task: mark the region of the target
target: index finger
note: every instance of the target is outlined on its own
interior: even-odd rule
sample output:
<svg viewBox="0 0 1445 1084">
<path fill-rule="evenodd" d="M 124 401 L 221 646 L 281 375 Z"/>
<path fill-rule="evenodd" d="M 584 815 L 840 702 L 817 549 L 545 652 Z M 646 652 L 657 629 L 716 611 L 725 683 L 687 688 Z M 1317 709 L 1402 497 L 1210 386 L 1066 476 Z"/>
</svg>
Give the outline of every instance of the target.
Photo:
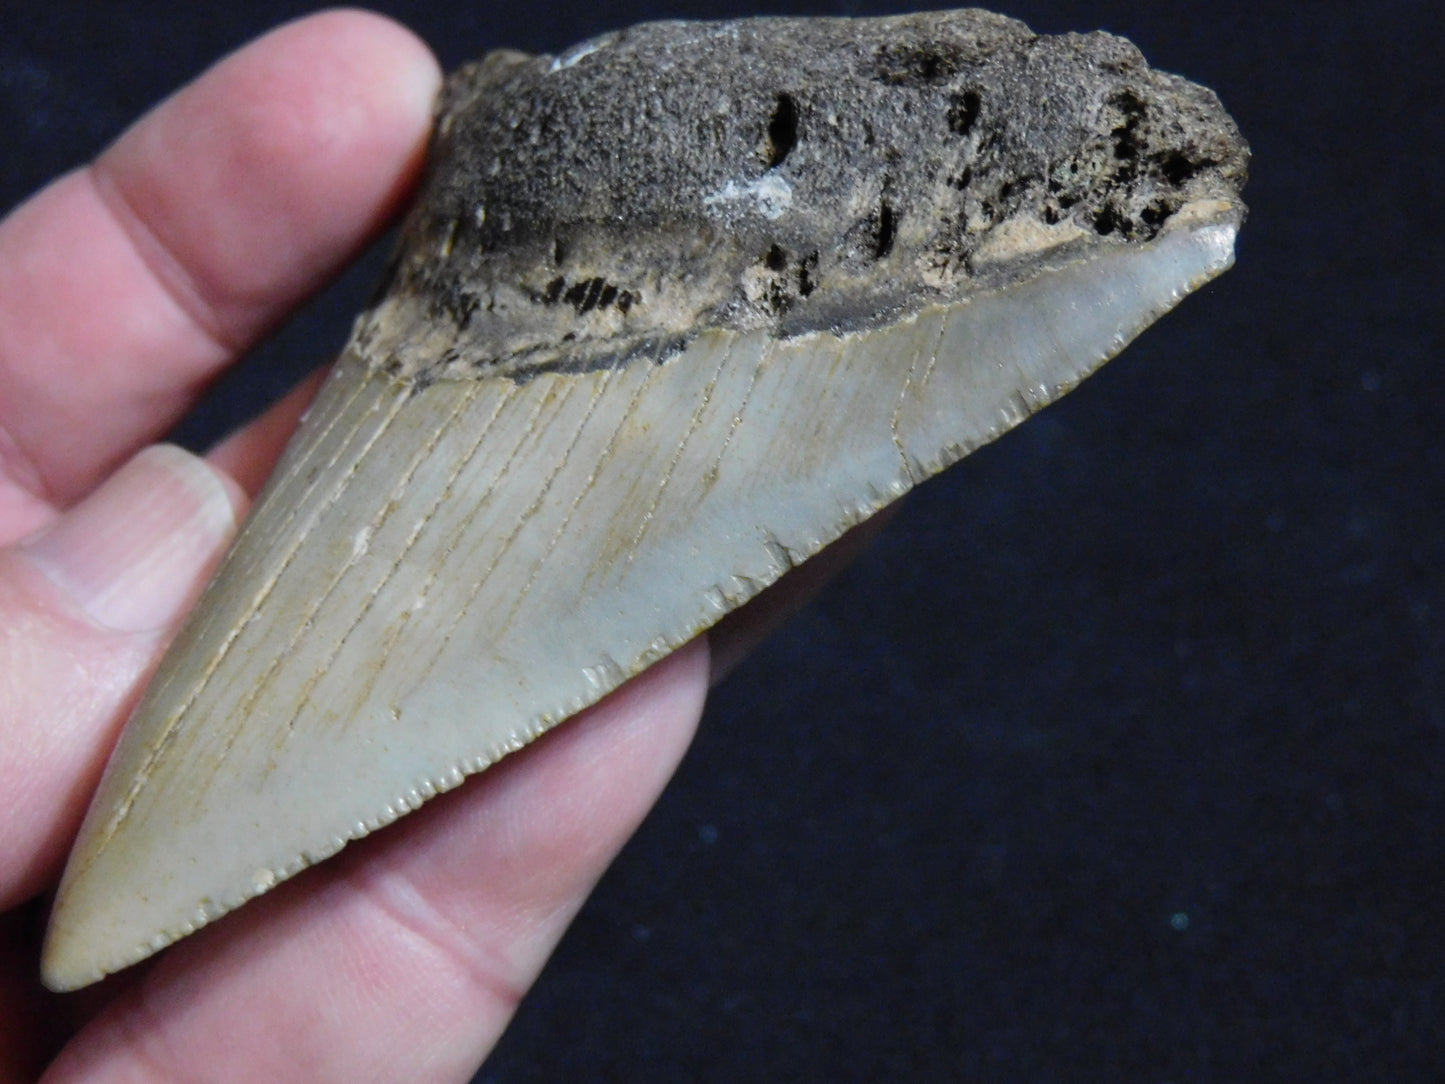
<svg viewBox="0 0 1445 1084">
<path fill-rule="evenodd" d="M 440 73 L 422 42 L 392 22 L 360 12 L 332 12 L 284 26 L 234 54 L 140 120 L 91 166 L 63 177 L 16 209 L 0 226 L 0 482 L 63 505 L 86 491 L 115 464 L 167 429 L 213 376 L 347 260 L 379 229 L 415 180 Z"/>
</svg>

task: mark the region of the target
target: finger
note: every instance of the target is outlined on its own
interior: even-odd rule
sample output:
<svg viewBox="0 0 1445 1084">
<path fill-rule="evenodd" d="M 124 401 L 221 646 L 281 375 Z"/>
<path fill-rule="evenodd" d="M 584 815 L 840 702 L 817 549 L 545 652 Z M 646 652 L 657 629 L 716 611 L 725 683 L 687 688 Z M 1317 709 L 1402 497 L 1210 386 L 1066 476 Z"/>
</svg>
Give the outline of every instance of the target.
<svg viewBox="0 0 1445 1084">
<path fill-rule="evenodd" d="M 50 1080 L 124 1079 L 466 1081 L 495 1041 L 581 902 L 668 780 L 694 731 L 706 686 L 707 652 L 702 640 L 681 650 L 541 741 L 395 826 L 177 946 L 86 1030 L 53 1068 Z"/>
<path fill-rule="evenodd" d="M 142 682 L 233 533 L 245 499 L 238 487 L 202 461 L 175 447 L 157 446 L 142 452 L 89 497 L 22 544 L 0 551 L 0 718 L 7 722 L 0 760 L 0 911 L 29 897 L 54 880 L 119 727 Z"/>
<path fill-rule="evenodd" d="M 0 433 L 0 467 L 10 484 L 64 503 L 75 498 L 135 449 L 169 426 L 217 371 L 348 259 L 392 212 L 417 174 L 438 77 L 435 60 L 410 33 L 381 17 L 336 11 L 285 26 L 230 57 L 133 126 L 90 167 L 61 179 L 20 207 L 0 227 Z"/>
</svg>

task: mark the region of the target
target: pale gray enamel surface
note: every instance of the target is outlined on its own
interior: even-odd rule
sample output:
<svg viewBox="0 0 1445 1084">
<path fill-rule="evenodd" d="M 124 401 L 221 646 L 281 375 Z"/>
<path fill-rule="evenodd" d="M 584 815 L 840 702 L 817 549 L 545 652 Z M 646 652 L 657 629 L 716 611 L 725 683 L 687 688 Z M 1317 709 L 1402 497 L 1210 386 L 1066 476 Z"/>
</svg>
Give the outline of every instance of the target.
<svg viewBox="0 0 1445 1084">
<path fill-rule="evenodd" d="M 1108 253 L 869 332 L 775 340 L 764 331 L 710 330 L 661 366 L 648 360 L 584 373 L 440 382 L 417 392 L 348 359 L 327 385 L 201 608 L 165 662 L 110 765 L 66 875 L 47 948 L 46 980 L 59 988 L 81 985 L 139 959 L 459 781 L 602 695 L 712 622 L 892 498 L 1065 391 L 1187 293 L 1229 266 L 1239 208 L 1213 203 L 1149 243 Z"/>
<path fill-rule="evenodd" d="M 74 987 L 140 959 L 449 787 L 616 687 L 902 492 L 1050 402 L 1231 259 L 1249 151 L 1212 92 L 1150 69 L 1133 45 L 1106 34 L 1036 36 L 1018 22 L 972 10 L 887 18 L 648 24 L 604 37 L 556 59 L 496 53 L 447 80 L 421 197 L 409 216 L 385 292 L 358 320 L 349 346 L 228 559 L 159 670 L 103 777 L 58 895 L 43 966 L 47 983 Z"/>
</svg>

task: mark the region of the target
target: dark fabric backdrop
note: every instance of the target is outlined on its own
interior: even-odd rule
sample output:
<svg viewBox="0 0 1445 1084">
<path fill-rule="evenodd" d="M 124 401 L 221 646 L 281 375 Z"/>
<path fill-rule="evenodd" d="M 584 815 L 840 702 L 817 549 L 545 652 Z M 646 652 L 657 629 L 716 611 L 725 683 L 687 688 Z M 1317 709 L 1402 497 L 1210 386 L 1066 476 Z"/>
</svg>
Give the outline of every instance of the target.
<svg viewBox="0 0 1445 1084">
<path fill-rule="evenodd" d="M 1442 15 L 1434 2 L 1282 4 L 1241 0 L 1014 0 L 1006 9 L 1042 32 L 1103 27 L 1133 38 L 1154 64 L 1216 87 L 1256 151 L 1238 265 L 1068 398 L 919 491 L 868 554 L 716 693 L 691 759 L 572 930 L 480 1079 L 488 1082 L 741 1080 L 1284 1081 L 1444 1079 L 1445 598 L 1442 589 L 1441 297 Z M 313 5 L 285 0 L 194 5 L 11 0 L 0 7 L 0 205 L 94 153 L 138 112 L 230 48 Z M 750 3 L 436 3 L 377 4 L 416 28 L 450 66 L 497 45 L 550 51 L 644 17 L 758 14 Z M 201 447 L 337 348 L 377 266 L 374 256 L 222 385 L 179 435 Z M 897 7 L 777 3 L 773 13 L 877 13 Z"/>
</svg>

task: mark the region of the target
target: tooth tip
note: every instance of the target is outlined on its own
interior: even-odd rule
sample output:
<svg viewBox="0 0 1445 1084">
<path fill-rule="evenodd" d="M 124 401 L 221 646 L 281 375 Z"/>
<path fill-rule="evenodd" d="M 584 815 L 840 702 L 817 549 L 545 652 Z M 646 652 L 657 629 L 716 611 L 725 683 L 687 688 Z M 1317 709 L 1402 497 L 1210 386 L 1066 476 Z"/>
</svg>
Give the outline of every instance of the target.
<svg viewBox="0 0 1445 1084">
<path fill-rule="evenodd" d="M 1233 258 L 1239 166 L 1197 157 L 1174 165 L 1188 186 L 1160 200 L 1149 182 L 1123 191 L 1117 152 L 1180 134 L 1165 121 L 1139 127 L 1142 88 L 1086 87 L 1105 125 L 1074 162 L 1102 168 L 1100 202 L 1048 205 L 1036 136 L 1051 147 L 1080 135 L 1074 114 L 1033 114 L 1058 95 L 1006 95 L 1010 78 L 984 88 L 985 109 L 1028 113 L 1022 165 L 994 156 L 974 175 L 980 91 L 948 104 L 965 70 L 918 71 L 916 55 L 890 47 L 899 27 L 938 31 L 964 56 L 974 28 L 1034 48 L 1023 26 L 965 12 L 877 22 L 734 24 L 749 41 L 746 79 L 729 52 L 700 58 L 728 87 L 733 116 L 757 116 L 768 141 L 772 187 L 718 181 L 758 168 L 756 141 L 687 111 L 719 100 L 695 90 L 693 64 L 675 66 L 676 139 L 657 139 L 652 45 L 681 33 L 678 49 L 730 36 L 659 25 L 609 40 L 608 58 L 627 65 L 588 85 L 595 64 L 565 65 L 525 93 L 577 128 L 572 138 L 529 138 L 492 84 L 524 60 L 468 68 L 449 86 L 476 107 L 441 118 L 430 191 L 409 224 L 390 293 L 365 315 L 210 589 L 166 656 L 112 757 L 62 885 L 43 966 L 48 985 L 70 989 L 141 959 L 448 789 L 597 699 L 752 596 L 870 512 L 1061 395 Z M 944 153 L 881 159 L 848 126 L 873 109 L 895 139 Z M 779 114 L 779 81 L 813 62 L 823 90 Z M 814 114 L 833 91 L 856 103 L 831 127 Z M 993 204 L 1023 173 L 1019 209 Z M 930 107 L 898 112 L 900 86 Z M 1095 65 L 1105 83 L 1133 66 Z M 621 142 L 600 149 L 592 135 L 605 127 Z M 1079 72 L 1074 44 L 1060 52 L 1067 72 Z M 878 47 L 839 50 L 840 34 Z M 606 175 L 606 162 L 630 163 L 621 179 Z M 667 168 L 636 171 L 656 151 Z"/>
<path fill-rule="evenodd" d="M 212 917 L 199 908 L 195 919 L 176 928 L 158 928 L 151 918 L 148 895 L 137 891 L 136 879 L 126 870 L 107 869 L 102 848 L 100 864 L 68 869 L 56 896 L 42 952 L 41 965 L 42 982 L 51 990 L 62 992 L 80 988 L 133 965 L 198 929 Z"/>
<path fill-rule="evenodd" d="M 406 398 L 353 362 L 344 362 L 210 593 L 204 617 L 179 637 L 118 750 L 62 885 L 47 953 L 46 982 L 69 987 L 130 965 L 455 785 L 614 688 L 920 479 L 1063 393 L 1193 286 L 1219 272 L 1233 229 L 1204 223 L 1165 232 L 1152 246 L 1062 268 L 964 309 L 937 306 L 885 330 L 781 343 L 760 332 L 702 337 L 670 363 L 467 387 L 438 385 Z M 508 450 L 520 442 L 550 469 L 541 503 L 535 476 L 508 474 Z M 1070 349 L 1043 350 L 1062 319 L 1088 330 Z M 478 506 L 514 530 L 473 537 L 468 526 Z M 999 342 L 1008 364 L 979 368 L 951 360 L 993 355 Z M 809 430 L 817 447 L 793 446 L 787 435 Z M 729 441 L 743 417 L 755 444 Z M 565 643 L 549 634 L 562 613 L 569 625 Z M 778 452 L 804 458 L 783 469 Z"/>
</svg>

